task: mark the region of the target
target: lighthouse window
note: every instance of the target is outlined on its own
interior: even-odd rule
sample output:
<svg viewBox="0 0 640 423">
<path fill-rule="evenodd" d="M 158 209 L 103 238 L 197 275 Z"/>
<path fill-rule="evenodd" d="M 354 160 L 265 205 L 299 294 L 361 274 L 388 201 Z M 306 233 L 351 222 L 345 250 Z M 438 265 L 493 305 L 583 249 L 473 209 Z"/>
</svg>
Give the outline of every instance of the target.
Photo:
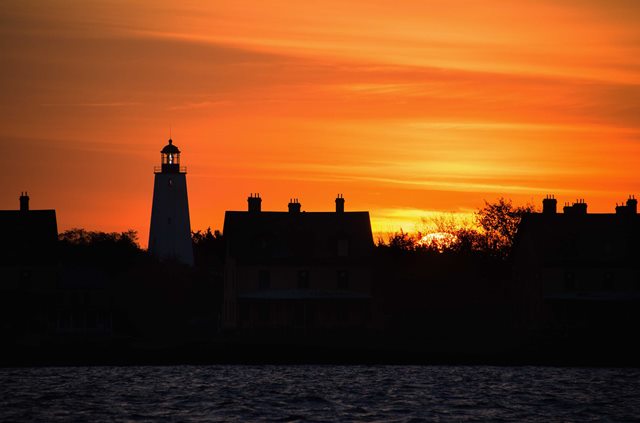
<svg viewBox="0 0 640 423">
<path fill-rule="evenodd" d="M 171 217 L 168 217 L 167 223 L 170 224 L 171 224 Z"/>
<path fill-rule="evenodd" d="M 173 185 L 173 180 L 170 178 L 168 181 L 169 188 L 170 187 L 174 186 Z"/>
<path fill-rule="evenodd" d="M 169 164 L 173 164 L 173 155 L 171 154 L 169 154 L 168 158 Z"/>
</svg>

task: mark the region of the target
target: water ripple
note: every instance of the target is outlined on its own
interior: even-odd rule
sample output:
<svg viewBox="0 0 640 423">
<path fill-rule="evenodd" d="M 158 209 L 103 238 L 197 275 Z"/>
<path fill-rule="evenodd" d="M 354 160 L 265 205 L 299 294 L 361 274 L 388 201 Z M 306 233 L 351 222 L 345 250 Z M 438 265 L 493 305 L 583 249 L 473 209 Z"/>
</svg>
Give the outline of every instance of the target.
<svg viewBox="0 0 640 423">
<path fill-rule="evenodd" d="M 559 421 L 636 421 L 640 415 L 640 369 L 612 369 L 464 366 L 170 366 L 164 367 L 73 367 L 0 369 L 0 421 L 131 421 L 136 422 L 161 421 L 253 421 L 296 422 L 320 421 L 407 422 L 434 421 L 446 422 L 497 421 L 525 421 L 536 422 Z"/>
</svg>

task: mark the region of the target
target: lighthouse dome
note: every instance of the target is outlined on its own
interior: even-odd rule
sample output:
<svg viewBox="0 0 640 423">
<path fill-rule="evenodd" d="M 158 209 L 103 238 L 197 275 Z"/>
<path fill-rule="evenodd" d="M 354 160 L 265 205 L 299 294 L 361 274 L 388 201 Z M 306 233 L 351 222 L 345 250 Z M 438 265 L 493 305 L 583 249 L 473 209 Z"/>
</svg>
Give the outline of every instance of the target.
<svg viewBox="0 0 640 423">
<path fill-rule="evenodd" d="M 169 139 L 168 143 L 161 151 L 162 154 L 179 154 L 180 150 L 174 145 L 172 139 Z"/>
</svg>

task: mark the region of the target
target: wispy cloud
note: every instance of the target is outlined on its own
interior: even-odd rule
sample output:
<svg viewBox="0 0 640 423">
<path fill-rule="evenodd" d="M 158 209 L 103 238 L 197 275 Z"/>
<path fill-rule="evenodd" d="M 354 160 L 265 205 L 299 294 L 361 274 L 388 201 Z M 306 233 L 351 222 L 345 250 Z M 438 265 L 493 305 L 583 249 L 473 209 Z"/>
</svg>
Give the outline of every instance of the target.
<svg viewBox="0 0 640 423">
<path fill-rule="evenodd" d="M 113 201 L 115 188 L 107 172 L 96 171 L 116 162 L 125 187 L 139 191 L 128 214 L 136 221 L 148 220 L 147 181 L 171 125 L 190 172 L 190 201 L 211 212 L 195 214 L 195 227 L 220 226 L 224 208 L 253 188 L 283 196 L 289 189 L 317 197 L 339 189 L 360 207 L 371 209 L 374 222 L 398 222 L 410 219 L 411 210 L 466 210 L 482 204 L 483 198 L 501 194 L 525 202 L 547 193 L 596 198 L 590 209 L 609 207 L 610 199 L 636 191 L 640 152 L 640 8 L 635 1 L 465 1 L 438 2 L 411 0 L 402 2 L 325 0 L 322 4 L 287 0 L 217 2 L 156 0 L 69 2 L 56 0 L 38 3 L 8 0 L 0 12 L 0 46 L 2 50 L 0 121 L 5 137 L 21 140 L 7 146 L 6 157 L 20 157 L 21 166 L 14 166 L 6 189 L 20 192 L 25 181 L 56 193 L 55 200 L 71 204 L 82 195 L 95 205 Z M 37 175 L 41 168 L 55 173 L 59 165 L 67 181 Z M 113 225 L 113 217 L 105 213 L 97 224 Z M 47 140 L 37 145 L 27 139 Z M 388 210 L 405 210 L 401 216 Z"/>
<path fill-rule="evenodd" d="M 124 107 L 143 106 L 145 103 L 135 102 L 109 102 L 99 103 L 101 102 L 92 103 L 42 103 L 41 106 L 44 107 L 106 107 Z"/>
</svg>

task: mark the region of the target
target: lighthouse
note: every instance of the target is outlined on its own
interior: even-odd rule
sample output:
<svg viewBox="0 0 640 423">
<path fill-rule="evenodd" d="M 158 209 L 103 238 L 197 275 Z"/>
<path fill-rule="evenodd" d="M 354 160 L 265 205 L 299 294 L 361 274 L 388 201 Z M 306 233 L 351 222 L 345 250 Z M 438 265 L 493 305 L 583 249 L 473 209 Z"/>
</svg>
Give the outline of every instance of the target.
<svg viewBox="0 0 640 423">
<path fill-rule="evenodd" d="M 170 138 L 167 145 L 161 151 L 161 166 L 154 168 L 155 177 L 148 248 L 150 253 L 162 259 L 174 259 L 192 266 L 194 262 L 193 253 L 186 181 L 186 167 L 180 165 L 180 151 Z"/>
</svg>

